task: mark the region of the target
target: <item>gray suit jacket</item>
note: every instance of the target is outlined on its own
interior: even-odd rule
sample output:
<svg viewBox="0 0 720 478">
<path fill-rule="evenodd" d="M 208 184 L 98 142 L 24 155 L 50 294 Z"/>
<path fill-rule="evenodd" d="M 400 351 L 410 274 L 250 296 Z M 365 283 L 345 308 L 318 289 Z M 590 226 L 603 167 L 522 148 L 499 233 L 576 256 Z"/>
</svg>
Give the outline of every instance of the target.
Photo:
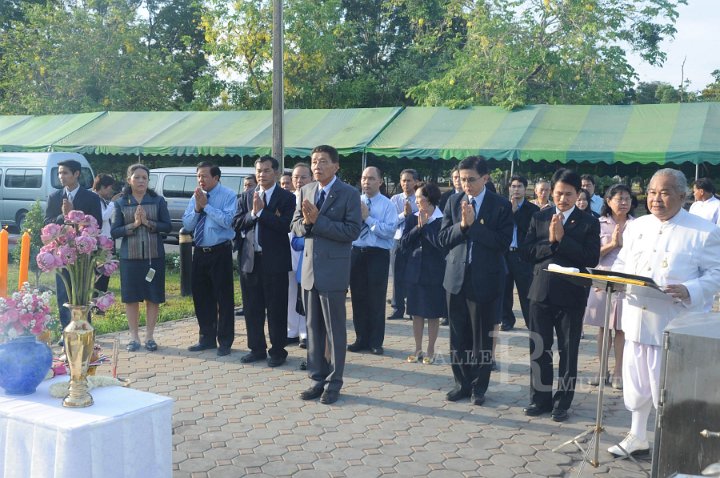
<svg viewBox="0 0 720 478">
<path fill-rule="evenodd" d="M 359 237 L 362 221 L 359 192 L 338 178 L 333 185 L 320 211 L 316 224 L 309 226 L 304 225 L 301 204 L 306 199 L 315 203 L 320 186 L 318 182 L 311 183 L 301 188 L 294 216 L 291 225 L 291 230 L 297 237 L 305 237 L 305 244 L 301 276 L 301 286 L 306 290 L 316 289 L 320 291 L 344 291 L 348 288 L 350 273 L 350 262 L 352 242 Z"/>
</svg>

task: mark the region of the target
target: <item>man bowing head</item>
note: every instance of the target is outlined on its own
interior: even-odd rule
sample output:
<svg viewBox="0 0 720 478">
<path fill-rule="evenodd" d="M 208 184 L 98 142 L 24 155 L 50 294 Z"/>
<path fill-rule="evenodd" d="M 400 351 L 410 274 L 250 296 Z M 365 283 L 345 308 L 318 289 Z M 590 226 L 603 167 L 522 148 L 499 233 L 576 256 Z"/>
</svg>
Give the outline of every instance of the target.
<svg viewBox="0 0 720 478">
<path fill-rule="evenodd" d="M 487 190 L 485 186 L 489 176 L 487 164 L 482 157 L 468 157 L 458 164 L 459 175 L 463 192 L 450 197 L 446 206 L 439 235 L 439 245 L 449 250 L 443 285 L 447 292 L 453 374 L 455 379 L 455 388 L 447 394 L 446 399 L 453 402 L 470 396 L 472 404 L 479 406 L 484 403 L 492 366 L 492 340 L 491 333 L 500 316 L 502 298 L 507 270 L 504 254 L 510 245 L 513 233 L 512 207 L 508 200 Z"/>
</svg>

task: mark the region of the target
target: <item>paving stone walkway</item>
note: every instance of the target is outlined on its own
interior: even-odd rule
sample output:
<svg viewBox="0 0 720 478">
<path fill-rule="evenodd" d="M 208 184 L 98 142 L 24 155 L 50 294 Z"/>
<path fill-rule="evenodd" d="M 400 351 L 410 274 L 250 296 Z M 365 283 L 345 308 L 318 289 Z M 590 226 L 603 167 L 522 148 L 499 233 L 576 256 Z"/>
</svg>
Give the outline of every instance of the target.
<svg viewBox="0 0 720 478">
<path fill-rule="evenodd" d="M 187 347 L 197 341 L 197 325 L 194 318 L 159 325 L 155 337 L 160 347 L 157 352 L 120 353 L 119 375 L 130 379 L 134 388 L 172 397 L 175 401 L 173 420 L 173 472 L 176 477 L 238 477 L 248 475 L 274 477 L 376 477 L 380 476 L 433 477 L 540 477 L 559 476 L 644 477 L 651 470 L 649 457 L 636 463 L 615 459 L 606 452 L 607 447 L 622 439 L 631 419 L 622 402 L 622 392 L 607 388 L 605 404 L 605 432 L 601 438 L 600 466 L 595 468 L 583 460 L 583 454 L 572 444 L 555 453 L 550 450 L 594 424 L 597 398 L 596 387 L 578 386 L 569 421 L 557 424 L 547 416 L 530 419 L 521 410 L 528 402 L 528 333 L 524 328 L 500 333 L 497 355 L 501 371 L 493 372 L 485 406 L 475 408 L 466 401 L 451 403 L 443 399 L 452 385 L 452 374 L 448 362 L 448 327 L 442 327 L 438 341 L 439 360 L 431 366 L 404 361 L 414 348 L 411 321 L 389 321 L 386 329 L 385 356 L 349 352 L 340 401 L 330 406 L 300 400 L 297 395 L 310 385 L 305 372 L 298 370 L 305 351 L 296 346 L 289 346 L 288 363 L 272 370 L 263 362 L 248 365 L 240 364 L 240 357 L 247 352 L 243 317 L 236 318 L 236 339 L 231 356 L 217 357 L 214 350 L 197 353 L 187 352 Z M 586 327 L 580 350 L 580 373 L 584 382 L 598 371 L 595 349 L 596 328 Z M 123 349 L 130 336 L 125 332 L 97 337 L 104 350 L 111 350 L 113 339 L 118 338 Z M 348 313 L 349 343 L 354 339 L 352 324 Z"/>
</svg>

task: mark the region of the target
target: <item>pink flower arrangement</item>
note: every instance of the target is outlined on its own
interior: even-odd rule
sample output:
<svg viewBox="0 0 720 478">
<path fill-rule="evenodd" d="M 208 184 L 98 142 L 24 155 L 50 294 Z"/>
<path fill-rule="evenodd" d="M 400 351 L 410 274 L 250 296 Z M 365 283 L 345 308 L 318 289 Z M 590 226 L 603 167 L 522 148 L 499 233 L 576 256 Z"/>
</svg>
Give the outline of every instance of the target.
<svg viewBox="0 0 720 478">
<path fill-rule="evenodd" d="M 102 302 L 103 306 L 109 307 L 114 301 L 112 294 L 106 300 L 104 295 L 91 301 L 96 269 L 108 277 L 118 269 L 118 262 L 112 258 L 113 241 L 101 235 L 96 219 L 91 215 L 86 215 L 82 211 L 74 210 L 65 216 L 65 225 L 49 224 L 41 230 L 41 239 L 44 245 L 36 257 L 37 264 L 43 272 L 56 271 L 65 283 L 71 305 L 88 305 L 92 303 L 99 307 L 98 302 Z M 70 281 L 61 273 L 64 269 L 69 274 Z"/>
<path fill-rule="evenodd" d="M 43 333 L 53 321 L 49 308 L 50 298 L 50 292 L 41 293 L 37 290 L 31 290 L 29 284 L 25 283 L 22 289 L 7 298 L 0 297 L 0 336 L 11 339 L 24 335 L 33 335 L 37 336 Z"/>
</svg>

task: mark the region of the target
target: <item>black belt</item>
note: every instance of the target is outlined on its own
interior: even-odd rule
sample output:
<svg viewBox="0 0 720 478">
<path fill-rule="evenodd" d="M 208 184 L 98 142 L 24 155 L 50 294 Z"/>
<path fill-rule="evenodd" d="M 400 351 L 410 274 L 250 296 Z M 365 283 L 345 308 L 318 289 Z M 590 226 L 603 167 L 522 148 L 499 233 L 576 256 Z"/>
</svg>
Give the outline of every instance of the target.
<svg viewBox="0 0 720 478">
<path fill-rule="evenodd" d="M 509 252 L 514 252 L 518 251 L 519 248 L 517 247 L 510 247 L 509 250 Z"/>
<path fill-rule="evenodd" d="M 365 247 L 353 246 L 353 249 L 355 249 L 362 253 L 383 252 L 383 251 L 388 252 L 390 251 L 387 249 L 382 248 L 378 247 L 369 247 L 371 246 Z"/>
<path fill-rule="evenodd" d="M 229 240 L 222 243 L 212 246 L 207 247 L 199 246 L 195 246 L 196 251 L 200 251 L 204 253 L 211 253 L 216 251 L 222 248 L 229 247 L 233 244 Z"/>
</svg>

